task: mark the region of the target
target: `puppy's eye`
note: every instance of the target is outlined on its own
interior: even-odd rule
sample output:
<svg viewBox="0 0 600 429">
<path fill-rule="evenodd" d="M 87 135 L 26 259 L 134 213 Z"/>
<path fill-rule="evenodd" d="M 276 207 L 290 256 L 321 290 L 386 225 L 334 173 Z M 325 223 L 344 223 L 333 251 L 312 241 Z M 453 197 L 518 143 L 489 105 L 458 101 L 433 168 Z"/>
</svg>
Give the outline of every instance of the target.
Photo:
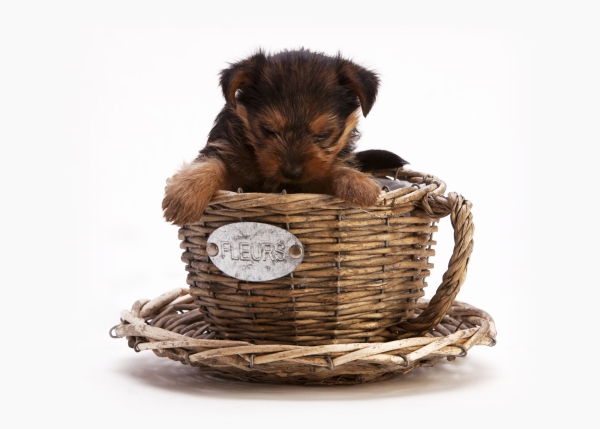
<svg viewBox="0 0 600 429">
<path fill-rule="evenodd" d="M 331 136 L 332 132 L 333 131 L 325 131 L 327 132 L 323 132 L 316 134 L 313 136 L 315 141 L 318 142 L 323 142 L 329 138 Z"/>
<path fill-rule="evenodd" d="M 276 136 L 277 133 L 270 128 L 269 128 L 265 126 L 261 126 L 262 132 L 267 136 L 272 137 Z"/>
</svg>

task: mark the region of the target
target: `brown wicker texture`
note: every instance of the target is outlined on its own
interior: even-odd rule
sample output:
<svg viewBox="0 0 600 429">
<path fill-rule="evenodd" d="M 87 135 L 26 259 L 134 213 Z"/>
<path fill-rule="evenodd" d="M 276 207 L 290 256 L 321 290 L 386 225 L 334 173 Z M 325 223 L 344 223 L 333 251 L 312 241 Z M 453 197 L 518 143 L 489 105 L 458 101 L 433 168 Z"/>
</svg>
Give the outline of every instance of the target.
<svg viewBox="0 0 600 429">
<path fill-rule="evenodd" d="M 214 197 L 201 222 L 181 228 L 180 235 L 191 294 L 218 339 L 249 341 L 255 344 L 289 344 L 309 346 L 354 343 L 375 343 L 423 335 L 435 327 L 445 315 L 465 278 L 467 265 L 473 244 L 473 226 L 470 203 L 457 194 L 443 195 L 446 185 L 436 177 L 417 172 L 400 169 L 374 172 L 377 177 L 393 177 L 413 185 L 382 194 L 376 205 L 365 209 L 359 209 L 331 196 L 311 194 L 269 194 L 220 192 Z M 262 222 L 286 229 L 299 239 L 305 248 L 305 258 L 293 273 L 285 277 L 265 282 L 244 282 L 226 275 L 210 262 L 205 249 L 207 238 L 217 227 L 240 221 Z M 450 213 L 455 233 L 455 249 L 442 282 L 428 308 L 414 317 L 418 299 L 424 295 L 425 280 L 433 266 L 428 258 L 434 254 L 432 235 L 437 229 L 435 223 Z"/>
<path fill-rule="evenodd" d="M 424 336 L 378 343 L 333 344 L 316 346 L 278 345 L 258 345 L 242 341 L 214 340 L 215 334 L 188 290 L 178 288 L 151 300 L 140 300 L 134 303 L 131 311 L 123 310 L 121 314 L 122 322 L 111 329 L 111 337 L 128 337 L 128 344 L 137 351 L 152 350 L 157 355 L 195 366 L 206 372 L 251 381 L 285 382 L 295 384 L 354 384 L 384 380 L 395 374 L 403 374 L 417 367 L 432 366 L 441 359 L 453 360 L 458 356 L 465 356 L 474 345 L 495 346 L 496 329 L 492 317 L 483 311 L 463 303 L 455 302 L 450 306 L 438 325 Z M 427 301 L 418 301 L 415 314 L 423 314 L 423 310 L 430 307 Z"/>
</svg>

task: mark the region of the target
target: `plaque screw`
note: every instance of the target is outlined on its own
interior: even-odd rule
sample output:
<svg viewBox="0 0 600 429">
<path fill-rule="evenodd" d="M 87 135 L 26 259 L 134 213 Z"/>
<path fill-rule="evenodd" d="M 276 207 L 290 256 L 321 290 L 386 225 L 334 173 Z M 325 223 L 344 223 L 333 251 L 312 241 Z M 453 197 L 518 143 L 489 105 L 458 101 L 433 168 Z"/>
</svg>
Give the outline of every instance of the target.
<svg viewBox="0 0 600 429">
<path fill-rule="evenodd" d="M 213 243 L 209 243 L 207 246 L 206 250 L 208 255 L 212 257 L 216 256 L 219 252 L 219 249 L 217 245 Z"/>
<path fill-rule="evenodd" d="M 302 246 L 295 244 L 289 248 L 289 249 L 288 253 L 291 258 L 296 259 L 300 258 L 303 254 L 303 250 Z"/>
</svg>

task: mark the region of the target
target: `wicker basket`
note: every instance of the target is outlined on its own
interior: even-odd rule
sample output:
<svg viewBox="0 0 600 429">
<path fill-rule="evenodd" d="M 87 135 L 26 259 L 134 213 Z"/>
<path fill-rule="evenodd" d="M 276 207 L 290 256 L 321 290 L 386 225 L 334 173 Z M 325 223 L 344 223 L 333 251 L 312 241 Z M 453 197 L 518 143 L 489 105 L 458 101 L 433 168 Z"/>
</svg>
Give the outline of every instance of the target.
<svg viewBox="0 0 600 429">
<path fill-rule="evenodd" d="M 359 209 L 331 196 L 308 194 L 268 194 L 220 192 L 214 197 L 201 222 L 180 228 L 181 247 L 185 249 L 182 258 L 187 265 L 190 292 L 218 339 L 249 341 L 255 344 L 291 344 L 308 346 L 365 342 L 379 342 L 424 334 L 437 325 L 446 313 L 464 280 L 472 243 L 473 226 L 469 202 L 455 193 L 444 197 L 445 184 L 436 177 L 402 169 L 373 172 L 375 176 L 407 181 L 412 185 L 384 193 L 376 206 Z M 259 222 L 278 226 L 294 234 L 304 247 L 304 260 L 292 273 L 283 278 L 261 282 L 245 282 L 224 274 L 209 259 L 206 252 L 207 237 L 218 227 L 241 221 Z M 434 254 L 432 237 L 439 217 L 452 214 L 452 221 L 455 228 L 455 250 L 443 281 L 429 307 L 414 320 L 417 301 L 421 297 L 432 266 L 428 258 Z"/>
<path fill-rule="evenodd" d="M 474 307 L 454 300 L 466 276 L 466 269 L 473 246 L 473 225 L 470 203 L 454 192 L 445 196 L 445 184 L 435 177 L 412 171 L 399 170 L 373 172 L 376 177 L 404 180 L 412 185 L 385 193 L 376 206 L 358 210 L 331 196 L 306 194 L 284 195 L 220 192 L 214 197 L 201 222 L 181 228 L 183 260 L 187 264 L 189 289 L 175 289 L 152 300 L 137 300 L 131 310 L 121 312 L 121 323 L 110 330 L 112 338 L 127 337 L 129 346 L 137 351 L 152 350 L 155 354 L 198 367 L 204 371 L 246 380 L 308 384 L 354 384 L 382 380 L 418 367 L 431 366 L 443 358 L 454 360 L 476 345 L 495 346 L 496 330 L 490 315 Z M 218 227 L 241 221 L 268 223 L 288 230 L 301 241 L 305 252 L 304 259 L 293 272 L 285 277 L 263 282 L 244 282 L 228 276 L 211 263 L 206 251 L 207 237 Z M 432 265 L 427 258 L 434 255 L 432 235 L 436 230 L 435 222 L 449 214 L 453 228 L 455 247 L 442 281 L 431 301 L 420 300 Z"/>
</svg>

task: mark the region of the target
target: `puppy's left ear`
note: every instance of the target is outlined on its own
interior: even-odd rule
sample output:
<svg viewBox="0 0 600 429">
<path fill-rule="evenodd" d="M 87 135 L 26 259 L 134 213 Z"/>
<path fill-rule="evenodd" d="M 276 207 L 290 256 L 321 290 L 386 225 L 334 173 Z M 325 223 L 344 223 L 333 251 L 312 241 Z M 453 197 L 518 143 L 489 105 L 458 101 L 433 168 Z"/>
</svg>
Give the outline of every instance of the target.
<svg viewBox="0 0 600 429">
<path fill-rule="evenodd" d="M 379 83 L 379 79 L 376 73 L 345 59 L 338 57 L 338 73 L 340 84 L 349 87 L 356 95 L 360 102 L 363 114 L 366 118 L 376 99 Z"/>
<path fill-rule="evenodd" d="M 220 83 L 226 102 L 234 108 L 236 107 L 236 91 L 251 83 L 253 80 L 258 79 L 258 75 L 261 67 L 267 60 L 263 52 L 260 51 L 248 58 L 233 64 L 228 68 L 221 71 L 220 76 Z"/>
</svg>

